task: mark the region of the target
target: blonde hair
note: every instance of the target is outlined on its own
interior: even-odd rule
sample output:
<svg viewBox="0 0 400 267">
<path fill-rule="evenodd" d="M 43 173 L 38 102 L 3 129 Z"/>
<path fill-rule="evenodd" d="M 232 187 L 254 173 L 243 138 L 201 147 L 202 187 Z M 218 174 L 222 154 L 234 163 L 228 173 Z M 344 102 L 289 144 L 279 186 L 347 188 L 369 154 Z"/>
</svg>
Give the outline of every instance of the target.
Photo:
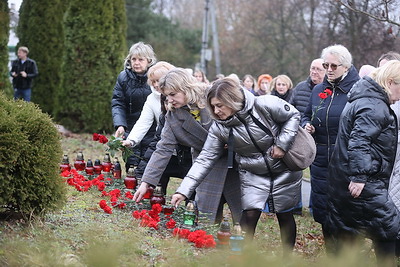
<svg viewBox="0 0 400 267">
<path fill-rule="evenodd" d="M 400 84 L 400 61 L 398 60 L 391 60 L 386 63 L 386 64 L 381 67 L 380 67 L 373 71 L 370 75 L 371 78 L 377 82 L 380 86 L 384 88 L 388 95 L 391 95 L 392 93 L 389 88 L 389 82 L 391 81 L 395 83 L 396 84 Z"/>
<path fill-rule="evenodd" d="M 172 69 L 176 67 L 167 62 L 163 61 L 160 61 L 148 69 L 148 74 L 147 72 L 148 80 L 148 84 L 152 86 L 152 82 L 156 81 L 158 80 Z"/>
<path fill-rule="evenodd" d="M 159 81 L 159 86 L 163 94 L 166 89 L 170 90 L 176 93 L 181 91 L 185 96 L 189 107 L 193 106 L 197 106 L 199 108 L 205 108 L 205 92 L 207 85 L 203 83 L 197 81 L 187 70 L 180 68 L 174 68 L 162 77 Z"/>
<path fill-rule="evenodd" d="M 288 87 L 288 91 L 289 90 L 293 88 L 293 84 L 290 78 L 286 75 L 279 75 L 272 79 L 270 86 L 271 90 L 276 90 L 276 84 L 278 79 L 282 80 Z"/>
<path fill-rule="evenodd" d="M 133 56 L 136 56 L 141 58 L 145 58 L 148 60 L 149 66 L 150 67 L 156 63 L 157 59 L 153 49 L 151 45 L 147 44 L 142 43 L 144 42 L 139 42 L 134 44 L 130 47 L 129 52 L 126 58 L 125 57 L 124 65 L 126 68 L 131 69 L 130 60 Z"/>
<path fill-rule="evenodd" d="M 216 98 L 220 101 L 226 106 L 232 109 L 235 113 L 239 111 L 243 108 L 244 104 L 244 95 L 243 90 L 237 80 L 229 77 L 216 80 L 208 91 L 207 96 L 207 107 L 211 115 L 214 119 L 218 119 L 214 112 L 213 107 L 211 104 L 211 99 Z"/>
<path fill-rule="evenodd" d="M 26 53 L 27 55 L 29 53 L 29 49 L 27 47 L 23 46 L 19 47 L 18 50 L 20 50 Z"/>
</svg>

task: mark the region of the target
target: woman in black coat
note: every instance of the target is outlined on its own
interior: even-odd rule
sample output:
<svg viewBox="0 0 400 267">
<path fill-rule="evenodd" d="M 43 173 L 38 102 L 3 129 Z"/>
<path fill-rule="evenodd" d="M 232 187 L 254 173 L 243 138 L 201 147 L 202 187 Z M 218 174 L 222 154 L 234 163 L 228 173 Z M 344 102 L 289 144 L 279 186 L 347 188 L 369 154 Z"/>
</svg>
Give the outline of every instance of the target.
<svg viewBox="0 0 400 267">
<path fill-rule="evenodd" d="M 325 241 L 327 241 L 328 236 L 324 226 L 326 219 L 327 211 L 326 207 L 327 191 L 327 182 L 328 166 L 335 144 L 338 128 L 340 116 L 344 107 L 347 102 L 347 94 L 351 88 L 359 79 L 358 72 L 352 64 L 352 57 L 349 51 L 343 45 L 335 45 L 325 48 L 322 52 L 321 57 L 324 61 L 323 66 L 326 71 L 326 74 L 323 82 L 315 86 L 312 92 L 309 103 L 302 117 L 302 125 L 315 139 L 317 150 L 316 158 L 310 167 L 311 181 L 311 199 L 313 216 L 315 221 L 321 223 Z"/>
<path fill-rule="evenodd" d="M 132 45 L 125 60 L 125 68 L 118 76 L 114 89 L 111 103 L 112 109 L 113 124 L 116 130 L 115 136 L 120 137 L 127 137 L 132 128 L 139 118 L 148 95 L 152 92 L 150 87 L 147 83 L 147 71 L 152 65 L 156 63 L 156 58 L 153 50 L 150 45 L 140 42 Z M 131 165 L 138 166 L 140 158 L 144 156 L 145 151 L 152 140 L 154 136 L 156 128 L 156 122 L 152 126 L 139 144 L 133 148 L 134 155 L 130 157 L 126 163 L 126 170 Z"/>
<path fill-rule="evenodd" d="M 400 99 L 400 61 L 394 60 L 373 72 L 370 77 L 366 76 L 353 86 L 348 96 L 348 103 L 342 113 L 339 125 L 339 132 L 329 168 L 328 185 L 328 205 L 327 228 L 329 232 L 335 239 L 339 249 L 343 240 L 351 240 L 360 234 L 365 235 L 373 240 L 377 257 L 382 257 L 384 261 L 389 259 L 394 263 L 395 240 L 400 230 L 400 215 L 388 193 L 389 180 L 395 159 L 397 143 L 397 129 L 396 117 L 389 105 Z"/>
</svg>

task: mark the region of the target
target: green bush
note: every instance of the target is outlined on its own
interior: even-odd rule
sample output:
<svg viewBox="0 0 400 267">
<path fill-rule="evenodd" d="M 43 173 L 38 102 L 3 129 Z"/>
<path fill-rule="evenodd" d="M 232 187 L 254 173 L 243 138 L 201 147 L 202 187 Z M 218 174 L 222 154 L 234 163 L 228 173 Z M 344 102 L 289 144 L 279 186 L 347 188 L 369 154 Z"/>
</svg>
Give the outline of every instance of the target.
<svg viewBox="0 0 400 267">
<path fill-rule="evenodd" d="M 58 209 L 64 204 L 65 198 L 65 185 L 59 174 L 59 163 L 62 156 L 62 152 L 60 140 L 60 136 L 51 119 L 48 115 L 43 113 L 39 108 L 32 103 L 21 101 L 8 100 L 3 94 L 0 94 L 0 207 L 10 209 L 19 213 L 26 214 L 43 214 L 48 211 Z"/>
</svg>

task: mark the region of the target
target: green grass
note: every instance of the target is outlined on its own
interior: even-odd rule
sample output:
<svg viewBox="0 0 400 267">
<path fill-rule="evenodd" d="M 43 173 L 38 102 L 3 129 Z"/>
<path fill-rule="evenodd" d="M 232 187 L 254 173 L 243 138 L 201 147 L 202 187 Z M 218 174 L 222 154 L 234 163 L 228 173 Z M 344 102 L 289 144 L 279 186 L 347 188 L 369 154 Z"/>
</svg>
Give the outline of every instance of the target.
<svg viewBox="0 0 400 267">
<path fill-rule="evenodd" d="M 99 208 L 98 203 L 102 198 L 99 191 L 92 189 L 87 192 L 78 192 L 72 187 L 68 187 L 68 201 L 66 205 L 61 211 L 47 214 L 44 218 L 38 218 L 28 221 L 17 219 L 0 221 L 0 266 L 187 266 L 257 266 L 261 265 L 276 266 L 288 265 L 293 266 L 370 266 L 375 265 L 369 242 L 361 249 L 347 250 L 349 255 L 332 259 L 326 258 L 320 225 L 314 221 L 305 208 L 302 216 L 295 216 L 298 231 L 296 245 L 292 257 L 282 257 L 279 229 L 276 217 L 271 214 L 262 214 L 253 243 L 248 245 L 242 255 L 234 255 L 227 249 L 197 249 L 185 240 L 176 239 L 169 234 L 161 234 L 157 231 L 137 226 L 138 222 L 132 218 L 131 210 L 127 209 L 123 210 L 113 209 L 113 215 L 106 214 Z M 86 160 L 100 158 L 104 155 L 104 146 L 91 140 L 91 135 L 82 135 L 77 138 L 64 138 L 63 143 L 64 152 L 69 155 L 71 164 L 75 159 L 77 152 L 83 151 Z M 181 179 L 172 179 L 167 193 L 171 195 L 180 183 Z M 224 212 L 229 216 L 227 207 Z"/>
</svg>

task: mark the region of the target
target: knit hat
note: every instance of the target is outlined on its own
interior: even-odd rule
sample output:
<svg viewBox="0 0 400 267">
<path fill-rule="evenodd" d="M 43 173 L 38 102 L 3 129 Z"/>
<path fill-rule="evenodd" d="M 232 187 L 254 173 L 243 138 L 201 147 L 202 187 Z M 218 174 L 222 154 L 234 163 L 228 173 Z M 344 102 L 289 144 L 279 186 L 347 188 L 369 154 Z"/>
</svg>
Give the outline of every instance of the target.
<svg viewBox="0 0 400 267">
<path fill-rule="evenodd" d="M 262 79 L 266 79 L 270 82 L 271 82 L 273 78 L 272 77 L 271 75 L 267 74 L 263 74 L 259 76 L 257 82 L 259 88 L 260 88 L 261 82 Z"/>
</svg>

